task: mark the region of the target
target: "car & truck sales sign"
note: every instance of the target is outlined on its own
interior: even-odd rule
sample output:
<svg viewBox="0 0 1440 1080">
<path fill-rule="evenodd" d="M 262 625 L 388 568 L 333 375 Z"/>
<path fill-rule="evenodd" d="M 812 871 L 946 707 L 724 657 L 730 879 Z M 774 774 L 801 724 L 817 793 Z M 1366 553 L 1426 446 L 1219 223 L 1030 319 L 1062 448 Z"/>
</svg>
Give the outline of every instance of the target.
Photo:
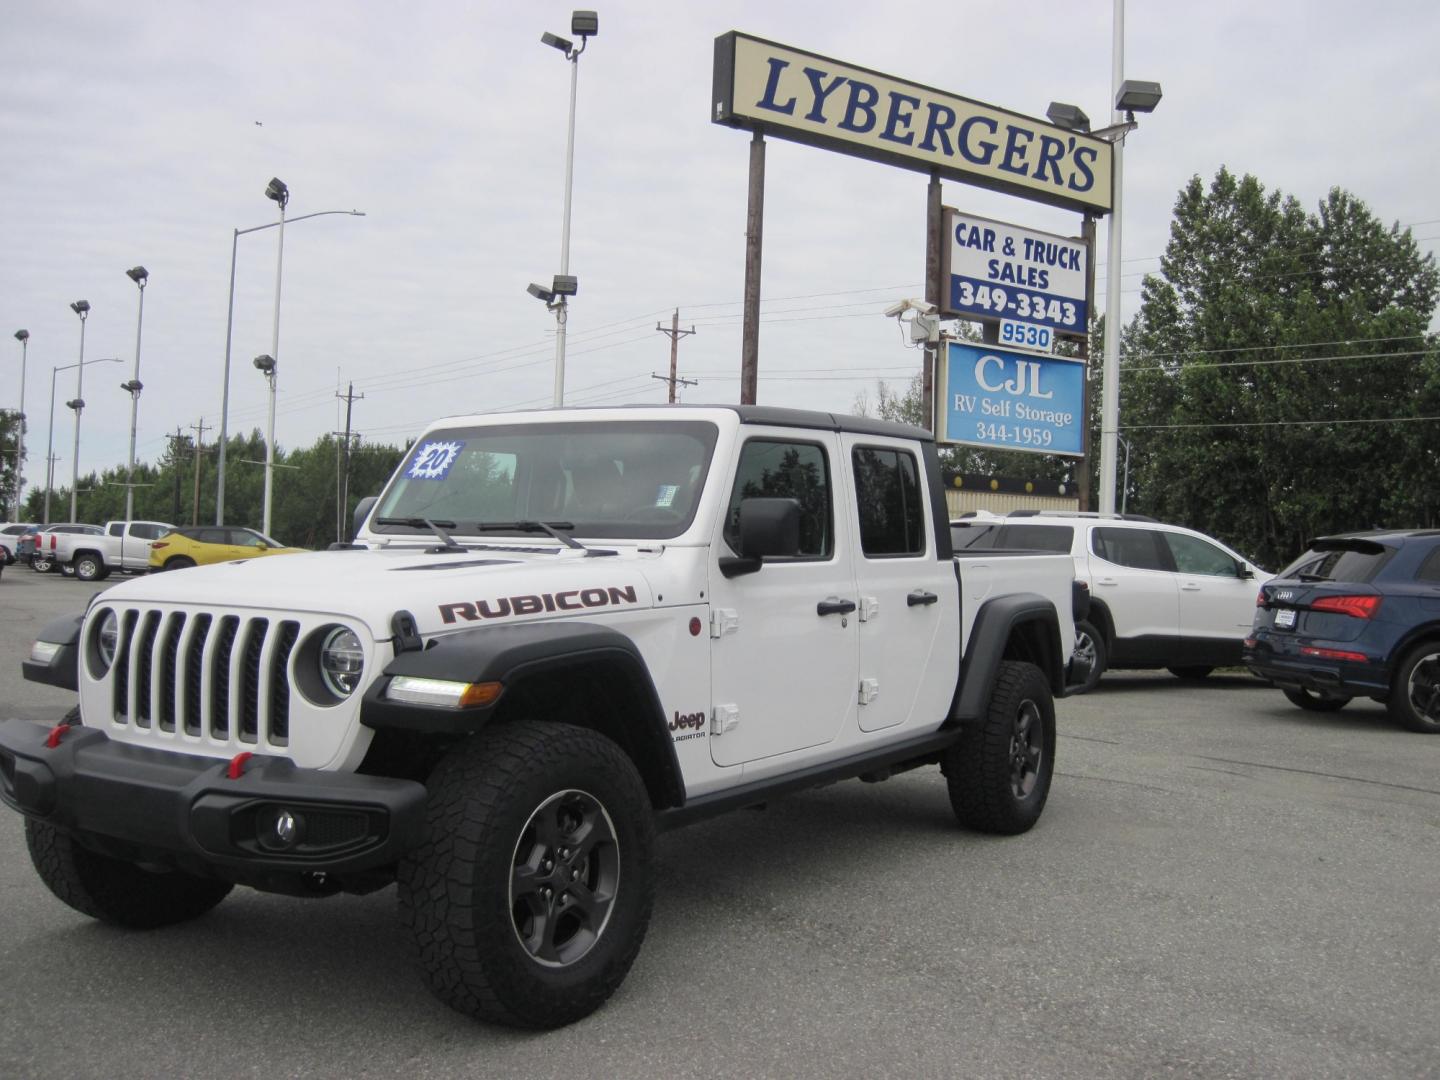
<svg viewBox="0 0 1440 1080">
<path fill-rule="evenodd" d="M 951 179 L 1083 212 L 1104 213 L 1111 208 L 1113 147 L 1092 135 L 1070 131 L 1040 120 L 828 58 L 733 31 L 715 39 L 711 121 L 924 172 L 934 171 Z"/>
<path fill-rule="evenodd" d="M 1081 239 L 1048 234 L 945 209 L 944 226 L 948 242 L 942 247 L 942 272 L 946 287 L 941 306 L 942 313 L 986 321 L 1017 320 L 1051 327 L 1059 334 L 1083 337 L 1088 331 L 1087 290 L 1088 245 Z"/>
</svg>

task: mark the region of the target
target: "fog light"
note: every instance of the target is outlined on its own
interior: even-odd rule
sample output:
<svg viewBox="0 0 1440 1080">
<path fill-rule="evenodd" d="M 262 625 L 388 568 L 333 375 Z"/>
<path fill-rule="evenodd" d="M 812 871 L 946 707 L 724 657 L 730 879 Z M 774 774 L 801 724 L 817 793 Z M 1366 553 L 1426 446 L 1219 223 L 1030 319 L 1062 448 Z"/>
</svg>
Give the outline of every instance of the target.
<svg viewBox="0 0 1440 1080">
<path fill-rule="evenodd" d="M 281 851 L 293 849 L 304 837 L 304 819 L 299 815 L 283 807 L 265 809 L 257 818 L 257 839 L 261 845 L 267 849 Z"/>
</svg>

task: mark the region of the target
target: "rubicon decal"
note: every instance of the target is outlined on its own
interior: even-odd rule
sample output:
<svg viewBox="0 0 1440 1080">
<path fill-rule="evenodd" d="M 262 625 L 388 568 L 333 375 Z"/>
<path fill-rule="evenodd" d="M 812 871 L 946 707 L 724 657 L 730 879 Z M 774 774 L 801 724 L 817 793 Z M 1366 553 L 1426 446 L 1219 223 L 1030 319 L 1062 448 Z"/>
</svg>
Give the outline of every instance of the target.
<svg viewBox="0 0 1440 1080">
<path fill-rule="evenodd" d="M 481 600 L 454 602 L 439 605 L 439 612 L 443 623 L 452 624 L 461 621 L 479 621 L 537 614 L 544 612 L 568 611 L 638 604 L 637 593 L 634 584 L 621 587 L 594 587 L 550 593 L 520 595 Z"/>
</svg>

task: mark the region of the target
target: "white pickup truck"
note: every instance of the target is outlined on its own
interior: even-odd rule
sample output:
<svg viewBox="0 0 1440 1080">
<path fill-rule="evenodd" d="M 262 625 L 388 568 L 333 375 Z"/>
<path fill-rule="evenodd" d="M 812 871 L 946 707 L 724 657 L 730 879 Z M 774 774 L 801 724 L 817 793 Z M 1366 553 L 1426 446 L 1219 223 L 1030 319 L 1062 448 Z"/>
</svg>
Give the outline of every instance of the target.
<svg viewBox="0 0 1440 1080">
<path fill-rule="evenodd" d="M 50 557 L 53 563 L 82 581 L 104 580 L 112 571 L 143 572 L 148 570 L 151 542 L 174 528 L 168 523 L 149 521 L 117 521 L 108 521 L 99 535 L 56 533 L 51 534 Z"/>
<path fill-rule="evenodd" d="M 954 559 L 934 444 L 927 431 L 863 418 L 745 406 L 596 409 L 448 418 L 422 434 L 380 497 L 362 504 L 354 548 L 218 566 L 124 582 L 96 596 L 85 614 L 47 626 L 24 666 L 27 678 L 79 689 L 79 708 L 54 728 L 12 718 L 0 725 L 0 798 L 24 814 L 33 865 L 54 894 L 80 912 L 115 924 L 149 928 L 201 916 L 237 885 L 310 896 L 398 886 L 400 912 L 431 990 L 465 1014 L 514 1026 L 557 1027 L 591 1013 L 618 987 L 639 951 L 653 905 L 655 832 L 849 777 L 873 780 L 937 764 L 961 824 L 1008 835 L 1034 826 L 1049 795 L 1056 747 L 1054 696 L 1062 695 L 1073 634 L 1073 567 L 1068 555 L 993 553 Z"/>
</svg>

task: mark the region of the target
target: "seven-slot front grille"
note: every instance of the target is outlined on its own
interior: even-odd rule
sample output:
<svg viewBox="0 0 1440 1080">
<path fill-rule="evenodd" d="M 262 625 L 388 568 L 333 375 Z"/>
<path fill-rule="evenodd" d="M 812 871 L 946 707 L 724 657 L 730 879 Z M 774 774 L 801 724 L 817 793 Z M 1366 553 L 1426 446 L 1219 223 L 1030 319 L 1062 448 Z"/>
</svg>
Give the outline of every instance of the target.
<svg viewBox="0 0 1440 1080">
<path fill-rule="evenodd" d="M 299 621 L 147 609 L 121 609 L 117 611 L 120 632 L 112 671 L 112 718 L 117 725 L 174 733 L 181 724 L 184 734 L 242 746 L 286 746 L 289 741 L 290 683 L 287 664 L 299 637 Z"/>
</svg>

